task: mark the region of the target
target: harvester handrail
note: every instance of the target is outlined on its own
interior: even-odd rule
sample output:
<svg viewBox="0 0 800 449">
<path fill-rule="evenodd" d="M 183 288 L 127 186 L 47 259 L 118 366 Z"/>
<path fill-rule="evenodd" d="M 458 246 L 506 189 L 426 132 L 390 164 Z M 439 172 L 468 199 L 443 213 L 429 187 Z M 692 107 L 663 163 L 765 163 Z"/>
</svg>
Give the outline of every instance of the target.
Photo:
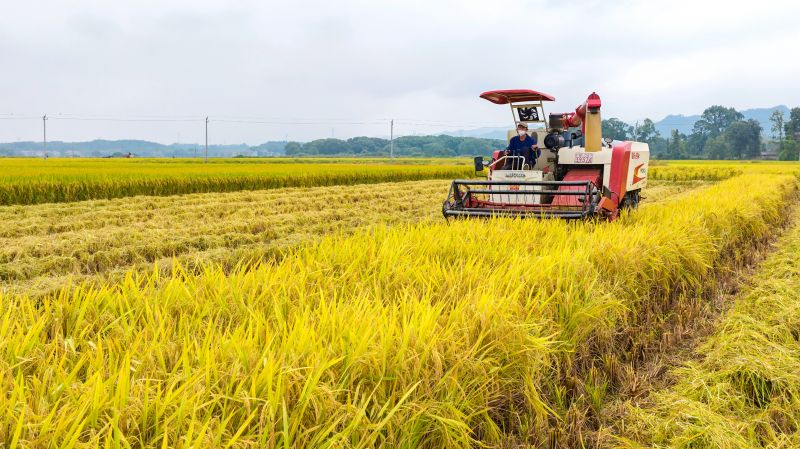
<svg viewBox="0 0 800 449">
<path fill-rule="evenodd" d="M 529 195 L 533 194 L 532 191 L 516 190 L 494 190 L 468 189 L 466 193 L 473 194 L 502 194 L 525 195 Z M 578 190 L 565 190 L 561 191 L 553 191 L 541 192 L 547 195 L 582 196 L 588 196 L 589 192 Z M 535 191 L 539 195 L 541 191 Z"/>
<path fill-rule="evenodd" d="M 523 156 L 508 155 L 504 155 L 491 164 L 494 167 L 493 170 L 503 170 L 503 168 L 497 168 L 498 164 L 505 159 L 521 159 L 521 163 L 519 166 L 522 168 L 513 168 L 518 166 L 512 160 L 512 166 L 511 170 L 524 170 L 527 165 L 525 162 L 525 157 Z M 506 164 L 501 164 L 504 165 Z"/>
<path fill-rule="evenodd" d="M 457 179 L 452 182 L 458 185 L 519 185 L 542 186 L 586 186 L 593 183 L 590 181 L 500 181 L 478 180 Z"/>
</svg>

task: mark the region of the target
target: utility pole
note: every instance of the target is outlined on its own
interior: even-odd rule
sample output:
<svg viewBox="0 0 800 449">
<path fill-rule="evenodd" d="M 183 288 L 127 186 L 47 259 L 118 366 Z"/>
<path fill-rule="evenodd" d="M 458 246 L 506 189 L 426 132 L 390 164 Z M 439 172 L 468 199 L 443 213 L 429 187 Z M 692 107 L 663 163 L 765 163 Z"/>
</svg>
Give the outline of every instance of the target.
<svg viewBox="0 0 800 449">
<path fill-rule="evenodd" d="M 47 116 L 46 114 L 42 116 L 43 122 L 43 140 L 44 158 L 46 161 L 47 157 L 47 150 L 46 146 L 47 142 L 46 131 L 46 126 Z"/>
<path fill-rule="evenodd" d="M 208 127 L 209 119 L 207 116 L 205 119 L 205 163 L 208 163 Z"/>
<path fill-rule="evenodd" d="M 390 122 L 390 158 L 393 159 L 393 118 Z"/>
</svg>

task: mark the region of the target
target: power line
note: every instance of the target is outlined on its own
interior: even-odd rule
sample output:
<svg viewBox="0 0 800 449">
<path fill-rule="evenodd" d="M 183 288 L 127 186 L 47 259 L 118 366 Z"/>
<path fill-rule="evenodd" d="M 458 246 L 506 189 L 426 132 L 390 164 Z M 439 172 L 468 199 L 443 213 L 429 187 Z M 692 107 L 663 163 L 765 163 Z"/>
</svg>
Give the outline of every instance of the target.
<svg viewBox="0 0 800 449">
<path fill-rule="evenodd" d="M 379 125 L 393 119 L 375 119 L 370 120 L 356 119 L 322 119 L 318 118 L 298 119 L 283 119 L 256 117 L 246 117 L 242 118 L 222 116 L 218 118 L 208 116 L 209 122 L 228 123 L 287 125 Z M 58 120 L 91 121 L 130 122 L 202 122 L 207 118 L 202 116 L 113 116 L 78 114 L 63 114 L 49 115 L 49 119 Z M 407 119 L 394 119 L 398 123 L 425 126 L 506 126 L 506 122 L 461 121 L 451 120 Z M 20 120 L 41 118 L 37 115 L 18 115 L 12 113 L 8 114 L 0 114 L 0 119 L 15 119 Z"/>
<path fill-rule="evenodd" d="M 506 125 L 509 123 L 503 122 L 472 121 L 443 120 L 419 119 L 408 118 L 403 119 L 395 119 L 395 121 L 402 122 L 421 122 L 433 124 L 452 125 L 485 125 L 483 126 L 494 124 Z"/>
<path fill-rule="evenodd" d="M 465 127 L 474 127 L 474 125 L 462 124 L 446 125 L 425 123 L 421 122 L 403 122 L 396 120 L 395 122 L 399 124 L 411 126 L 437 127 L 441 128 L 444 127 L 448 128 Z M 507 123 L 502 124 L 498 123 L 499 124 L 484 124 L 483 128 L 496 127 L 507 127 L 511 126 Z"/>
<path fill-rule="evenodd" d="M 337 118 L 309 117 L 304 117 L 300 118 L 296 117 L 275 117 L 253 116 L 233 116 L 222 115 L 217 116 L 216 120 L 239 121 L 266 121 L 270 122 L 275 121 L 284 122 L 282 121 L 297 122 L 318 122 L 331 123 L 364 121 L 363 119 L 345 118 L 335 117 Z M 389 119 L 377 118 L 371 121 L 379 122 L 383 122 Z"/>
<path fill-rule="evenodd" d="M 99 117 L 77 117 L 51 116 L 50 119 L 56 120 L 79 121 L 95 121 L 118 122 L 199 122 L 203 119 L 169 119 L 147 118 L 121 118 Z"/>
<path fill-rule="evenodd" d="M 42 117 L 37 115 L 22 116 L 11 114 L 8 114 L 4 115 L 0 115 L 0 120 L 25 120 L 38 119 Z"/>
<path fill-rule="evenodd" d="M 361 121 L 339 122 L 313 121 L 284 121 L 262 120 L 244 120 L 222 119 L 212 119 L 211 122 L 224 123 L 233 123 L 256 124 L 288 125 L 375 125 L 385 123 L 384 121 Z"/>
</svg>

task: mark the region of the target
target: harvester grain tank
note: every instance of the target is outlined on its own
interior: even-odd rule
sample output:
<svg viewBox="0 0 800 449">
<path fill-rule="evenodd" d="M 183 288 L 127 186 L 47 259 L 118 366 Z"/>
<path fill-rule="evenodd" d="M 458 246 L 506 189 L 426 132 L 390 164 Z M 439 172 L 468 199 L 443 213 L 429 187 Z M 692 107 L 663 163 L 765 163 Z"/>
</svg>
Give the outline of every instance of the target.
<svg viewBox="0 0 800 449">
<path fill-rule="evenodd" d="M 553 96 L 535 90 L 515 90 L 499 90 L 485 92 L 479 96 L 495 104 L 509 104 L 516 125 L 523 123 L 531 128 L 530 134 L 537 143 L 535 151 L 542 153 L 534 160 L 500 150 L 494 151 L 490 161 L 484 161 L 482 157 L 475 157 L 475 171 L 481 172 L 488 167 L 487 179 L 453 181 L 447 198 L 443 204 L 444 218 L 503 216 L 576 219 L 593 217 L 614 220 L 622 209 L 632 209 L 638 206 L 641 190 L 646 187 L 649 158 L 649 148 L 646 143 L 606 139 L 602 137 L 600 97 L 594 92 L 571 113 L 551 113 L 545 121 L 544 102 L 556 100 Z"/>
</svg>

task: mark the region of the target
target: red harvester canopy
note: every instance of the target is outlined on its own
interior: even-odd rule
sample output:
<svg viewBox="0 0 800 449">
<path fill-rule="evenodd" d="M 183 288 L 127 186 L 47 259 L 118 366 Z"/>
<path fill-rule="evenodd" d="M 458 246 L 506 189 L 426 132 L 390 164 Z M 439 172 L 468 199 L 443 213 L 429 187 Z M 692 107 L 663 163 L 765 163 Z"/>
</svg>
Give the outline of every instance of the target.
<svg viewBox="0 0 800 449">
<path fill-rule="evenodd" d="M 535 101 L 555 101 L 555 97 L 548 94 L 526 89 L 512 89 L 510 90 L 500 90 L 488 91 L 481 94 L 480 97 L 496 104 L 505 104 L 518 102 Z"/>
</svg>

